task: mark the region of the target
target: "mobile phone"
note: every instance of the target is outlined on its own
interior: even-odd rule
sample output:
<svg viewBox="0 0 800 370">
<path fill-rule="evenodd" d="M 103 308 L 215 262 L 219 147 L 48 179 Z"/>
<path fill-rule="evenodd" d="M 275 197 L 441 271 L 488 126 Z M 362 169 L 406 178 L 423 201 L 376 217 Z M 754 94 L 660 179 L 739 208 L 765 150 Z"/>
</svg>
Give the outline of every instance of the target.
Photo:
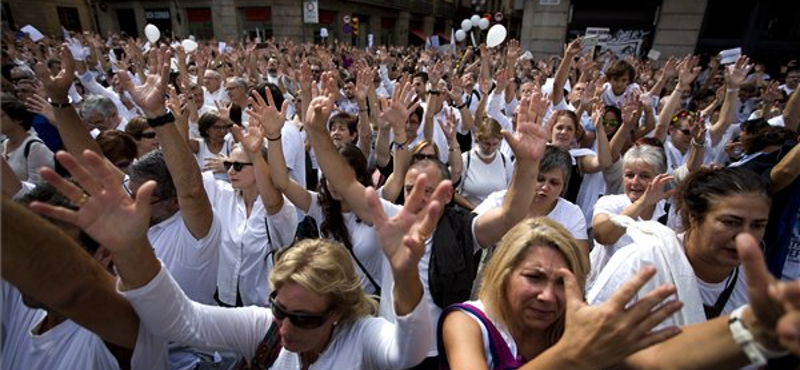
<svg viewBox="0 0 800 370">
<path fill-rule="evenodd" d="M 588 35 L 590 36 L 585 36 L 582 41 L 582 46 L 585 48 L 592 48 L 598 45 L 599 37 L 596 35 Z"/>
</svg>

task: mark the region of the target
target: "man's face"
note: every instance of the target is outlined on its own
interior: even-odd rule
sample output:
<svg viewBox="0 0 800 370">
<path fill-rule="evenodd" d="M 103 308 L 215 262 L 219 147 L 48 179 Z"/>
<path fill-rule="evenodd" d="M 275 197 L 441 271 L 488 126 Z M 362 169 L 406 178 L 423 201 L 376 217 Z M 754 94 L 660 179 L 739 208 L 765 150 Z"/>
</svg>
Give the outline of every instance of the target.
<svg viewBox="0 0 800 370">
<path fill-rule="evenodd" d="M 421 174 L 425 174 L 428 180 L 423 197 L 423 205 L 426 205 L 431 199 L 435 190 L 443 180 L 437 168 L 433 164 L 425 166 L 418 166 L 413 168 L 407 172 L 404 183 L 404 195 L 407 200 L 413 189 L 418 178 Z"/>
<path fill-rule="evenodd" d="M 206 87 L 207 87 L 209 91 L 213 92 L 217 91 L 220 87 L 221 85 L 221 81 L 219 77 L 209 71 L 205 73 L 204 78 L 204 83 Z"/>
<path fill-rule="evenodd" d="M 354 97 L 355 85 L 352 81 L 348 81 L 350 82 L 345 83 L 343 87 L 344 94 L 347 99 L 353 99 Z"/>
<path fill-rule="evenodd" d="M 414 77 L 412 81 L 412 82 L 416 95 L 420 97 L 424 96 L 425 87 L 425 83 L 421 77 Z"/>
<path fill-rule="evenodd" d="M 176 213 L 179 209 L 176 199 L 160 199 L 153 193 L 150 200 L 150 226 L 155 225 L 167 219 Z M 135 199 L 138 190 L 142 183 L 135 181 L 131 179 L 123 184 L 130 195 Z"/>
<path fill-rule="evenodd" d="M 119 123 L 119 117 L 117 113 L 113 113 L 106 117 L 100 114 L 94 114 L 84 118 L 85 121 L 88 126 L 93 129 L 95 128 L 101 131 L 112 130 L 116 128 Z"/>
<path fill-rule="evenodd" d="M 797 88 L 799 83 L 800 83 L 800 71 L 792 71 L 787 74 L 786 80 L 785 82 L 787 87 L 793 90 Z"/>
</svg>

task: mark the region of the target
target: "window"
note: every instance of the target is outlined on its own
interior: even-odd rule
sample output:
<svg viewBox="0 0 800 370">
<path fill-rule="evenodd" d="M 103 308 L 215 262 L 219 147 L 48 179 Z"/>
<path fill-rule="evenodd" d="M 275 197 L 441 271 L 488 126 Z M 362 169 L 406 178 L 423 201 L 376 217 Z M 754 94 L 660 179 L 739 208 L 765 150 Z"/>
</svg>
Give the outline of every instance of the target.
<svg viewBox="0 0 800 370">
<path fill-rule="evenodd" d="M 254 39 L 258 35 L 260 35 L 263 41 L 273 36 L 271 17 L 271 7 L 245 7 L 240 9 L 240 15 L 242 18 L 242 22 L 244 34 Z"/>
<path fill-rule="evenodd" d="M 78 32 L 82 32 L 82 29 L 78 11 L 77 8 L 67 7 L 57 7 L 57 11 L 59 19 L 60 24 L 65 28 L 70 31 Z"/>
<path fill-rule="evenodd" d="M 214 37 L 212 15 L 210 8 L 189 8 L 187 11 L 189 33 L 199 40 L 202 39 L 210 39 Z"/>
</svg>

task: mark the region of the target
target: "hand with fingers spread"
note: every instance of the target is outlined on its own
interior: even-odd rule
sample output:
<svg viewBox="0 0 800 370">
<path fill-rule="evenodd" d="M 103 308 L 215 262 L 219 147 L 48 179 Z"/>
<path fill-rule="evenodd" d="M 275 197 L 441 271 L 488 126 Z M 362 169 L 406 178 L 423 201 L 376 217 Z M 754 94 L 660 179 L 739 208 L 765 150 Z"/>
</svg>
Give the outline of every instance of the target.
<svg viewBox="0 0 800 370">
<path fill-rule="evenodd" d="M 646 283 L 655 275 L 656 271 L 654 267 L 646 267 L 615 292 L 611 299 L 597 306 L 589 306 L 584 301 L 583 291 L 576 278 L 570 271 L 562 268 L 559 272 L 563 280 L 566 293 L 566 306 L 564 334 L 555 346 L 573 355 L 566 357 L 574 359 L 588 368 L 605 368 L 617 364 L 630 355 L 642 349 L 667 340 L 682 332 L 675 326 L 653 331 L 658 324 L 681 308 L 682 303 L 676 300 L 669 300 L 676 292 L 675 287 L 667 285 L 658 287 L 633 304 L 628 303 Z"/>
<path fill-rule="evenodd" d="M 171 53 L 169 49 L 165 46 L 158 49 L 151 49 L 149 57 L 149 70 L 144 84 L 135 87 L 129 74 L 125 73 L 119 74 L 120 83 L 131 95 L 134 101 L 142 110 L 147 118 L 155 118 L 161 116 L 166 112 L 164 95 L 165 96 L 169 79 L 170 65 L 169 61 Z"/>
<path fill-rule="evenodd" d="M 356 79 L 356 84 L 354 92 L 354 96 L 359 102 L 366 103 L 367 98 L 370 90 L 374 89 L 373 84 L 373 78 L 374 76 L 372 70 L 368 67 L 359 68 Z"/>
<path fill-rule="evenodd" d="M 728 66 L 725 70 L 725 79 L 727 88 L 732 89 L 738 88 L 745 82 L 750 71 L 753 67 L 753 65 L 749 63 L 749 59 L 745 56 L 740 56 L 735 63 Z"/>
<path fill-rule="evenodd" d="M 320 132 L 324 132 L 327 131 L 327 125 L 328 119 L 334 109 L 334 101 L 325 96 L 320 96 L 313 99 L 310 104 L 305 118 L 304 126 L 309 130 L 316 130 Z"/>
<path fill-rule="evenodd" d="M 150 181 L 139 187 L 134 200 L 119 182 L 119 178 L 115 171 L 107 161 L 93 152 L 87 150 L 83 154 L 83 166 L 71 154 L 64 152 L 57 153 L 57 159 L 67 169 L 78 184 L 77 185 L 65 179 L 50 169 L 42 169 L 42 177 L 61 193 L 79 206 L 77 211 L 37 202 L 30 204 L 33 210 L 43 215 L 81 228 L 96 241 L 113 252 L 123 252 L 136 245 L 147 242 L 147 231 L 149 227 L 151 196 L 156 187 L 155 182 Z"/>
<path fill-rule="evenodd" d="M 701 68 L 697 66 L 700 59 L 696 56 L 689 55 L 684 58 L 678 66 L 678 87 L 685 89 L 689 89 L 692 82 L 696 79 L 700 72 Z"/>
<path fill-rule="evenodd" d="M 420 105 L 419 101 L 413 103 L 414 95 L 414 91 L 413 87 L 406 77 L 399 81 L 398 86 L 394 89 L 392 99 L 390 103 L 386 103 L 384 98 L 383 103 L 384 108 L 379 116 L 379 122 L 389 122 L 394 132 L 404 131 L 409 115 Z"/>
<path fill-rule="evenodd" d="M 37 79 L 42 82 L 45 91 L 52 101 L 59 103 L 68 101 L 68 92 L 74 80 L 75 67 L 75 63 L 67 45 L 65 44 L 61 46 L 60 53 L 62 64 L 62 68 L 55 77 L 51 76 L 49 69 L 41 62 L 37 63 L 35 67 Z"/>
<path fill-rule="evenodd" d="M 249 100 L 252 106 L 246 111 L 251 120 L 251 124 L 256 123 L 262 127 L 264 135 L 270 140 L 277 140 L 281 135 L 281 130 L 286 120 L 286 112 L 288 108 L 288 100 L 284 100 L 282 107 L 278 110 L 271 93 L 267 89 L 267 99 L 269 103 L 268 105 L 257 91 L 252 91 L 252 96 Z"/>
<path fill-rule="evenodd" d="M 648 184 L 646 189 L 642 196 L 637 200 L 645 206 L 653 206 L 662 200 L 667 199 L 673 195 L 676 190 L 674 189 L 667 190 L 666 186 L 675 179 L 674 177 L 665 173 L 655 175 L 655 178 Z"/>
<path fill-rule="evenodd" d="M 440 118 L 437 120 L 439 125 L 443 131 L 448 141 L 448 143 L 452 143 L 456 142 L 456 132 L 457 120 L 455 114 L 455 110 L 445 109 L 444 111 L 445 115 L 445 119 L 443 120 Z"/>
<path fill-rule="evenodd" d="M 502 131 L 503 137 L 508 143 L 515 155 L 518 161 L 527 161 L 536 162 L 542 158 L 546 147 L 548 138 L 547 133 L 541 122 L 549 105 L 549 101 L 540 92 L 536 91 L 521 101 L 519 114 L 517 120 L 517 127 L 516 132 Z"/>
</svg>

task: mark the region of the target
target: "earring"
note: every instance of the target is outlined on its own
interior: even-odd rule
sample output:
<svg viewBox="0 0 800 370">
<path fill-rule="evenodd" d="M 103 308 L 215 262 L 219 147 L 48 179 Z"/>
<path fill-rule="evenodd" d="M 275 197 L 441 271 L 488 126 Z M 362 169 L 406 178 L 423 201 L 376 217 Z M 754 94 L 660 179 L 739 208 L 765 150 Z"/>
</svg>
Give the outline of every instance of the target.
<svg viewBox="0 0 800 370">
<path fill-rule="evenodd" d="M 334 321 L 332 325 L 334 326 L 334 327 L 338 325 L 338 321 Z"/>
</svg>

